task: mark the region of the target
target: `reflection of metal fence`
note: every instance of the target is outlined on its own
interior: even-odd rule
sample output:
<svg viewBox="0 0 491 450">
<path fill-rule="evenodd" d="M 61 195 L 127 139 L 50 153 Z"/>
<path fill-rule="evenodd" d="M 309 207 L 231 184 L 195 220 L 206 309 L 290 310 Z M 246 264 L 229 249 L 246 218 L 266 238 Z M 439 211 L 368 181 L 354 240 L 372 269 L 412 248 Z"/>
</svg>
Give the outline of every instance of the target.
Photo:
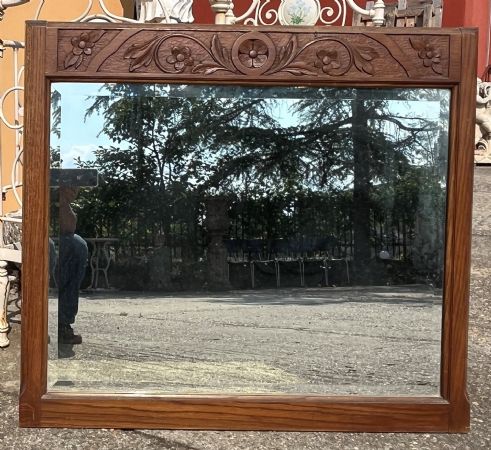
<svg viewBox="0 0 491 450">
<path fill-rule="evenodd" d="M 275 239 L 228 239 L 224 241 L 229 255 L 230 259 L 236 261 L 269 260 L 277 259 L 288 260 L 295 260 L 299 258 L 323 258 L 328 256 L 338 254 L 339 246 L 336 238 L 330 236 L 328 237 L 305 237 L 298 239 L 288 239 L 283 238 Z"/>
<path fill-rule="evenodd" d="M 285 237 L 271 238 L 248 238 L 248 236 L 256 236 L 267 235 L 261 224 L 255 223 L 242 227 L 236 226 L 236 222 L 248 222 L 248 218 L 240 217 L 232 218 L 228 233 L 224 238 L 230 261 L 239 262 L 280 259 L 287 260 L 295 260 L 299 258 L 317 258 L 321 259 L 325 257 L 354 259 L 354 236 L 353 225 L 348 216 L 344 219 L 325 227 L 325 233 L 321 235 L 312 235 L 297 231 L 292 227 L 284 227 L 275 234 Z M 123 257 L 145 257 L 152 253 L 153 249 L 163 245 L 169 249 L 173 260 L 180 261 L 186 253 L 203 257 L 207 242 L 207 233 L 203 217 L 196 223 L 186 223 L 182 221 L 170 225 L 171 232 L 167 235 L 165 242 L 161 242 L 161 232 L 156 223 L 153 234 L 148 230 L 153 227 L 146 227 L 144 235 L 139 235 L 136 231 L 127 235 L 119 234 L 118 254 Z M 405 222 L 401 220 L 389 222 L 375 218 L 373 213 L 370 225 L 369 238 L 372 257 L 376 257 L 382 251 L 387 251 L 391 259 L 400 260 L 407 260 L 411 258 L 414 238 L 414 224 Z M 119 227 L 116 223 L 105 226 L 92 222 L 97 229 L 104 230 L 97 235 L 115 235 L 114 230 L 123 230 L 123 226 Z M 81 234 L 90 235 L 95 234 L 91 230 Z M 317 224 L 322 229 L 321 218 Z M 82 210 L 79 217 L 83 216 Z"/>
<path fill-rule="evenodd" d="M 322 257 L 326 255 L 336 258 L 353 258 L 355 245 L 354 226 L 352 218 L 352 203 L 333 198 L 324 200 L 305 201 L 303 207 L 292 207 L 289 216 L 282 215 L 283 205 L 277 208 L 277 216 L 273 211 L 273 206 L 262 204 L 253 205 L 249 200 L 248 205 L 237 204 L 232 207 L 233 213 L 227 247 L 232 257 L 239 260 L 262 259 L 273 258 L 278 256 L 294 258 L 303 257 Z M 414 237 L 414 220 L 394 219 L 392 210 L 384 211 L 382 207 L 375 205 L 379 211 L 372 210 L 367 228 L 368 243 L 373 258 L 383 250 L 387 251 L 392 259 L 410 259 Z M 254 236 L 268 236 L 265 238 L 253 239 Z M 268 238 L 272 235 L 281 237 Z M 275 227 L 269 227 L 273 222 Z"/>
</svg>

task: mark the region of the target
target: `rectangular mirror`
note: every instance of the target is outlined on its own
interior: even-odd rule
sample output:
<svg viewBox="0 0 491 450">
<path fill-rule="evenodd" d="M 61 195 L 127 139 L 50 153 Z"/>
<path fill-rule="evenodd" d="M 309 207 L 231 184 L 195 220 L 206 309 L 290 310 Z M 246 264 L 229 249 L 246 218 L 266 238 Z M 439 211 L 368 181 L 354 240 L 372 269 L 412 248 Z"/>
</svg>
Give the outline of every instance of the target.
<svg viewBox="0 0 491 450">
<path fill-rule="evenodd" d="M 49 307 L 50 329 L 48 391 L 126 391 L 168 393 L 288 393 L 353 395 L 439 395 L 445 214 L 450 93 L 448 89 L 355 89 L 144 84 L 113 84 L 53 83 L 52 92 L 51 162 L 56 174 L 96 172 L 101 182 L 52 177 L 50 240 L 53 290 Z M 73 328 L 84 340 L 66 334 Z"/>
<path fill-rule="evenodd" d="M 463 58 L 472 58 L 473 34 L 444 30 L 432 37 L 400 31 L 339 34 L 323 30 L 314 36 L 294 28 L 285 33 L 253 31 L 233 27 L 213 30 L 202 28 L 128 27 L 32 24 L 30 30 L 49 48 L 56 48 L 57 60 L 43 54 L 28 69 L 31 106 L 26 138 L 31 144 L 27 165 L 26 258 L 23 358 L 23 389 L 20 411 L 22 425 L 243 429 L 319 429 L 373 431 L 464 431 L 469 418 L 465 389 L 465 364 L 471 187 L 465 168 L 472 164 L 472 152 L 463 152 L 473 136 L 461 118 L 470 109 L 471 78 L 461 71 Z M 439 49 L 442 57 L 427 64 L 422 48 Z M 90 42 L 94 52 L 77 54 L 78 41 Z M 36 108 L 33 98 L 36 88 L 45 100 Z M 450 53 L 450 41 L 462 46 L 462 53 Z M 386 67 L 383 54 L 400 64 Z M 37 269 L 38 285 L 26 277 Z M 95 410 L 106 411 L 107 416 L 88 417 Z M 416 57 L 404 62 L 397 51 Z M 51 113 L 38 124 L 43 110 Z"/>
</svg>

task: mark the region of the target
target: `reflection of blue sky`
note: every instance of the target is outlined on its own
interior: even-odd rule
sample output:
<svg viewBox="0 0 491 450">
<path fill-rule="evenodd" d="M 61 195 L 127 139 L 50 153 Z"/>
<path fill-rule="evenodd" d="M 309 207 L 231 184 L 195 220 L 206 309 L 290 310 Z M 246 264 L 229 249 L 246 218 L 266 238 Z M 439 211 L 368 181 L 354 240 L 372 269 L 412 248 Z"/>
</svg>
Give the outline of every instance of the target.
<svg viewBox="0 0 491 450">
<path fill-rule="evenodd" d="M 61 93 L 61 139 L 52 136 L 51 147 L 60 147 L 63 167 L 75 167 L 75 160 L 90 161 L 95 159 L 94 153 L 97 148 L 111 146 L 111 140 L 103 132 L 103 117 L 99 112 L 86 117 L 86 111 L 94 102 L 94 97 L 106 94 L 101 83 L 56 83 L 51 87 Z M 303 99 L 315 97 L 317 88 L 280 88 L 248 88 L 248 96 L 255 98 L 276 98 L 276 103 L 271 112 L 280 125 L 284 127 L 298 125 L 300 118 L 292 112 L 292 106 Z M 413 101 L 389 100 L 389 110 L 392 115 L 398 116 L 405 125 L 413 125 L 415 121 L 406 118 L 413 117 L 428 119 L 438 123 L 441 119 L 441 104 L 439 100 L 427 101 Z M 244 88 L 239 86 L 222 86 L 214 88 L 214 96 L 218 98 L 236 98 L 239 94 L 244 95 Z M 209 86 L 191 85 L 182 90 L 183 86 L 178 86 L 179 97 L 199 97 L 203 95 L 203 88 L 208 90 Z M 391 98 L 397 90 L 380 90 L 374 90 L 374 99 Z M 158 95 L 175 96 L 178 91 L 171 86 L 161 86 L 158 90 Z M 390 135 L 398 132 L 396 125 L 386 125 L 385 132 Z M 123 142 L 117 146 L 124 146 Z"/>
<path fill-rule="evenodd" d="M 89 161 L 94 159 L 94 151 L 100 146 L 110 145 L 110 140 L 101 131 L 103 127 L 103 118 L 97 114 L 85 117 L 87 109 L 93 104 L 94 100 L 89 97 L 101 95 L 100 89 L 102 85 L 99 83 L 56 83 L 52 85 L 52 90 L 56 89 L 61 95 L 61 135 L 59 139 L 52 135 L 51 140 L 52 147 L 60 146 L 62 159 L 64 168 L 75 167 L 75 159 L 79 158 L 83 161 Z"/>
</svg>

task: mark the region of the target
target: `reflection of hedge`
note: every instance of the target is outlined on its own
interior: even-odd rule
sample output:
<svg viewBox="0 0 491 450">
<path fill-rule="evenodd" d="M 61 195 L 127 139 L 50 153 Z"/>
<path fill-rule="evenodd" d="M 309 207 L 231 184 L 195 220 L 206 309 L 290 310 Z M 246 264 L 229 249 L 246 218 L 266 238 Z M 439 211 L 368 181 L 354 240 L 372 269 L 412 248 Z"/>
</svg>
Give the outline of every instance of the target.
<svg viewBox="0 0 491 450">
<path fill-rule="evenodd" d="M 158 276 L 158 271 L 153 271 L 151 267 L 151 263 L 140 258 L 122 258 L 111 264 L 108 272 L 109 280 L 111 287 L 122 290 L 139 291 L 171 291 L 194 290 L 201 290 L 205 285 L 205 278 L 206 268 L 204 263 L 200 262 L 186 264 L 181 262 L 173 262 L 172 267 L 168 267 L 169 273 L 165 278 Z"/>
</svg>

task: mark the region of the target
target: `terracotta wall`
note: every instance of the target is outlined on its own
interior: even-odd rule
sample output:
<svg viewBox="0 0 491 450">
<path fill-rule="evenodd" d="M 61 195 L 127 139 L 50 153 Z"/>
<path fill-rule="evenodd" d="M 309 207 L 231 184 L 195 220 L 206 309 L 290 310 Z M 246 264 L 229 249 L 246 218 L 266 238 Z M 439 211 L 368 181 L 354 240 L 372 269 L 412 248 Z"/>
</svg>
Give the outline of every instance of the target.
<svg viewBox="0 0 491 450">
<path fill-rule="evenodd" d="M 0 23 L 0 38 L 4 40 L 13 40 L 24 41 L 25 29 L 25 21 L 34 19 L 40 0 L 30 0 L 30 2 L 20 6 L 9 8 L 5 11 L 4 19 Z M 55 21 L 68 21 L 74 19 L 84 12 L 88 4 L 88 0 L 45 0 L 40 19 Z M 2 125 L 0 131 L 0 146 L 2 150 L 1 172 L 3 185 L 11 184 L 11 169 L 15 145 L 15 132 Z M 5 50 L 3 59 L 0 59 L 0 95 L 15 84 L 14 82 L 12 50 Z M 105 0 L 106 5 L 113 13 L 127 16 L 133 15 L 133 0 Z M 3 109 L 10 123 L 14 122 L 14 95 L 10 94 L 5 100 Z M 3 203 L 4 212 L 17 209 L 17 205 L 10 191 Z M 23 52 L 20 52 L 20 65 L 23 65 Z M 102 12 L 94 6 L 93 13 Z M 24 84 L 22 78 L 20 84 Z"/>
<path fill-rule="evenodd" d="M 479 43 L 478 66 L 478 74 L 482 74 L 491 60 L 490 45 L 490 31 L 491 24 L 490 20 L 491 8 L 491 0 L 444 0 L 443 26 L 452 27 L 479 27 Z"/>
</svg>

